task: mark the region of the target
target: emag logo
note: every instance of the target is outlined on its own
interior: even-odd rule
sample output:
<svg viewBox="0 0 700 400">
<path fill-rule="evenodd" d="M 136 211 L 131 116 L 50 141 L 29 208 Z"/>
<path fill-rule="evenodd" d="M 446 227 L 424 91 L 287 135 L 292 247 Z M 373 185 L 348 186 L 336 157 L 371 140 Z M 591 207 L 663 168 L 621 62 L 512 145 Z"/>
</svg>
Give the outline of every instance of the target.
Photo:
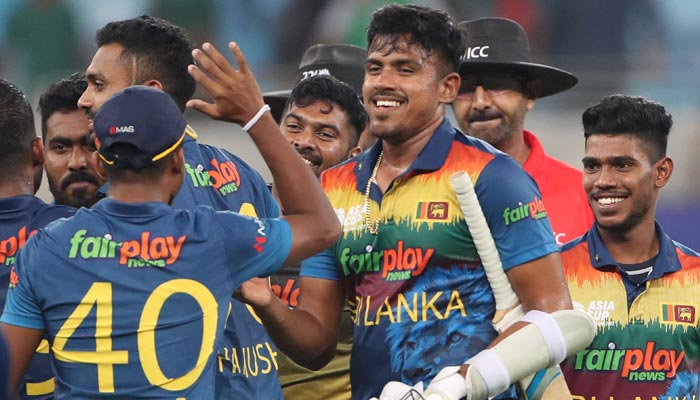
<svg viewBox="0 0 700 400">
<path fill-rule="evenodd" d="M 545 206 L 543 201 L 535 197 L 533 201 L 525 204 L 521 203 L 516 207 L 514 208 L 507 207 L 503 213 L 504 222 L 506 226 L 523 220 L 528 218 L 536 220 L 548 217 L 547 216 Z"/>
<path fill-rule="evenodd" d="M 578 371 L 583 370 L 599 372 L 618 372 L 622 378 L 632 381 L 662 381 L 675 376 L 684 359 L 685 354 L 683 350 L 656 348 L 656 342 L 648 341 L 644 348 L 617 349 L 616 343 L 610 342 L 607 349 L 596 349 L 584 350 L 575 355 L 574 368 Z"/>
</svg>

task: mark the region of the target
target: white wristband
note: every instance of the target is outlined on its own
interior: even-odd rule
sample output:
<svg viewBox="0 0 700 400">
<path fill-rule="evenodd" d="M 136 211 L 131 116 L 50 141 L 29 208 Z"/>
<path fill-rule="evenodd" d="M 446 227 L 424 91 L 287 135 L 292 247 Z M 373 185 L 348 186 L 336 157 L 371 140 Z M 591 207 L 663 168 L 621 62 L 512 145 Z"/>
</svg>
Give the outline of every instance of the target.
<svg viewBox="0 0 700 400">
<path fill-rule="evenodd" d="M 270 111 L 270 107 L 268 104 L 264 104 L 257 113 L 253 116 L 251 120 L 242 127 L 242 130 L 247 133 L 259 120 L 263 115 L 265 112 Z"/>
</svg>

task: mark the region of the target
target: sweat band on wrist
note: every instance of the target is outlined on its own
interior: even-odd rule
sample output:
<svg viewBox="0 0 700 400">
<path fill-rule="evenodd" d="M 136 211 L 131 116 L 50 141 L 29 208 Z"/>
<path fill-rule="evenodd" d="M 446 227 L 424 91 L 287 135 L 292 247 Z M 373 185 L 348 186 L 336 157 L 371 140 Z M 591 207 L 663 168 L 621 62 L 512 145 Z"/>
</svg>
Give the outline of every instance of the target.
<svg viewBox="0 0 700 400">
<path fill-rule="evenodd" d="M 242 128 L 243 131 L 247 133 L 259 120 L 263 115 L 265 112 L 270 111 L 270 107 L 268 104 L 264 104 L 257 113 L 253 116 L 251 120 L 246 123 Z"/>
</svg>

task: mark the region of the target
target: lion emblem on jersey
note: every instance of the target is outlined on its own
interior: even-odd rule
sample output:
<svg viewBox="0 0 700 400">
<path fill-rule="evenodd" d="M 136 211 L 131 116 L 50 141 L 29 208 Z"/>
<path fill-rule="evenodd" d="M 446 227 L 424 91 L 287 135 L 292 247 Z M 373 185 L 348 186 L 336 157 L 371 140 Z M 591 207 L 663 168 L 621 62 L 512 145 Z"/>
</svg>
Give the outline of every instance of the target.
<svg viewBox="0 0 700 400">
<path fill-rule="evenodd" d="M 670 384 L 667 391 L 664 395 L 659 397 L 665 399 L 693 399 L 700 398 L 700 375 L 698 372 L 680 371 Z"/>
<path fill-rule="evenodd" d="M 433 304 L 436 309 L 443 310 L 452 290 L 458 290 L 468 316 L 464 317 L 458 312 L 452 312 L 447 320 L 435 317 L 415 323 L 409 319 L 405 319 L 401 322 L 390 324 L 387 330 L 387 340 L 391 353 L 391 365 L 393 373 L 399 373 L 403 382 L 412 385 L 421 381 L 427 383 L 445 366 L 462 364 L 467 358 L 465 354 L 466 349 L 471 349 L 469 355 L 486 347 L 496 335 L 489 322 L 494 310 L 492 294 L 488 285 L 472 285 L 483 277 L 483 270 L 479 268 L 468 268 L 460 266 L 449 268 L 430 268 L 417 278 L 413 287 L 404 294 L 410 300 L 416 293 L 420 299 L 426 291 L 428 299 L 438 292 L 443 292 L 439 300 Z M 417 315 L 425 315 L 419 299 Z"/>
</svg>

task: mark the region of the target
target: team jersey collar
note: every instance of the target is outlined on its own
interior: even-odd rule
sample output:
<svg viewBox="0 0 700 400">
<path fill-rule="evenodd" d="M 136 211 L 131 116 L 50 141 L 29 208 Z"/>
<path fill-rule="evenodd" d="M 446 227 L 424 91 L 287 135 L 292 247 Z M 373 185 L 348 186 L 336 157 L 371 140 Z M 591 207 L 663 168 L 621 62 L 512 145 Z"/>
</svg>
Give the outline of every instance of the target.
<svg viewBox="0 0 700 400">
<path fill-rule="evenodd" d="M 443 165 L 452 146 L 457 131 L 445 117 L 440 125 L 433 134 L 427 143 L 410 166 L 401 176 L 405 176 L 415 171 L 434 171 L 440 169 Z M 355 168 L 355 172 L 357 179 L 357 190 L 363 192 L 370 177 L 374 166 L 376 163 L 382 148 L 381 140 L 377 140 L 370 149 L 358 156 L 358 158 Z"/>
<path fill-rule="evenodd" d="M 538 138 L 532 133 L 526 130 L 523 131 L 525 144 L 530 148 L 530 153 L 527 159 L 523 165 L 523 168 L 531 174 L 536 176 L 542 174 L 539 172 L 546 168 L 546 159 L 544 149 Z"/>
<path fill-rule="evenodd" d="M 185 133 L 185 137 L 184 142 L 195 141 L 198 137 L 196 131 L 189 124 L 186 126 Z"/>
<path fill-rule="evenodd" d="M 141 217 L 147 217 L 152 218 L 168 212 L 172 210 L 170 206 L 164 203 L 160 202 L 132 203 L 125 203 L 109 198 L 105 198 L 94 205 L 91 209 L 96 209 L 115 216 L 128 218 Z"/>
<path fill-rule="evenodd" d="M 20 195 L 11 197 L 0 199 L 0 207 L 3 215 L 8 215 L 16 213 L 26 213 L 27 210 L 33 208 L 32 205 L 37 204 L 43 204 L 44 202 L 36 196 L 30 195 Z"/>
<path fill-rule="evenodd" d="M 658 222 L 655 222 L 655 228 L 659 241 L 659 252 L 653 270 L 646 280 L 650 280 L 657 279 L 669 273 L 679 271 L 682 267 L 676 253 L 676 248 L 672 240 L 663 230 Z M 599 269 L 610 267 L 620 268 L 618 264 L 612 257 L 606 248 L 600 236 L 596 225 L 589 231 L 587 240 L 590 251 L 591 264 L 594 268 Z"/>
</svg>

